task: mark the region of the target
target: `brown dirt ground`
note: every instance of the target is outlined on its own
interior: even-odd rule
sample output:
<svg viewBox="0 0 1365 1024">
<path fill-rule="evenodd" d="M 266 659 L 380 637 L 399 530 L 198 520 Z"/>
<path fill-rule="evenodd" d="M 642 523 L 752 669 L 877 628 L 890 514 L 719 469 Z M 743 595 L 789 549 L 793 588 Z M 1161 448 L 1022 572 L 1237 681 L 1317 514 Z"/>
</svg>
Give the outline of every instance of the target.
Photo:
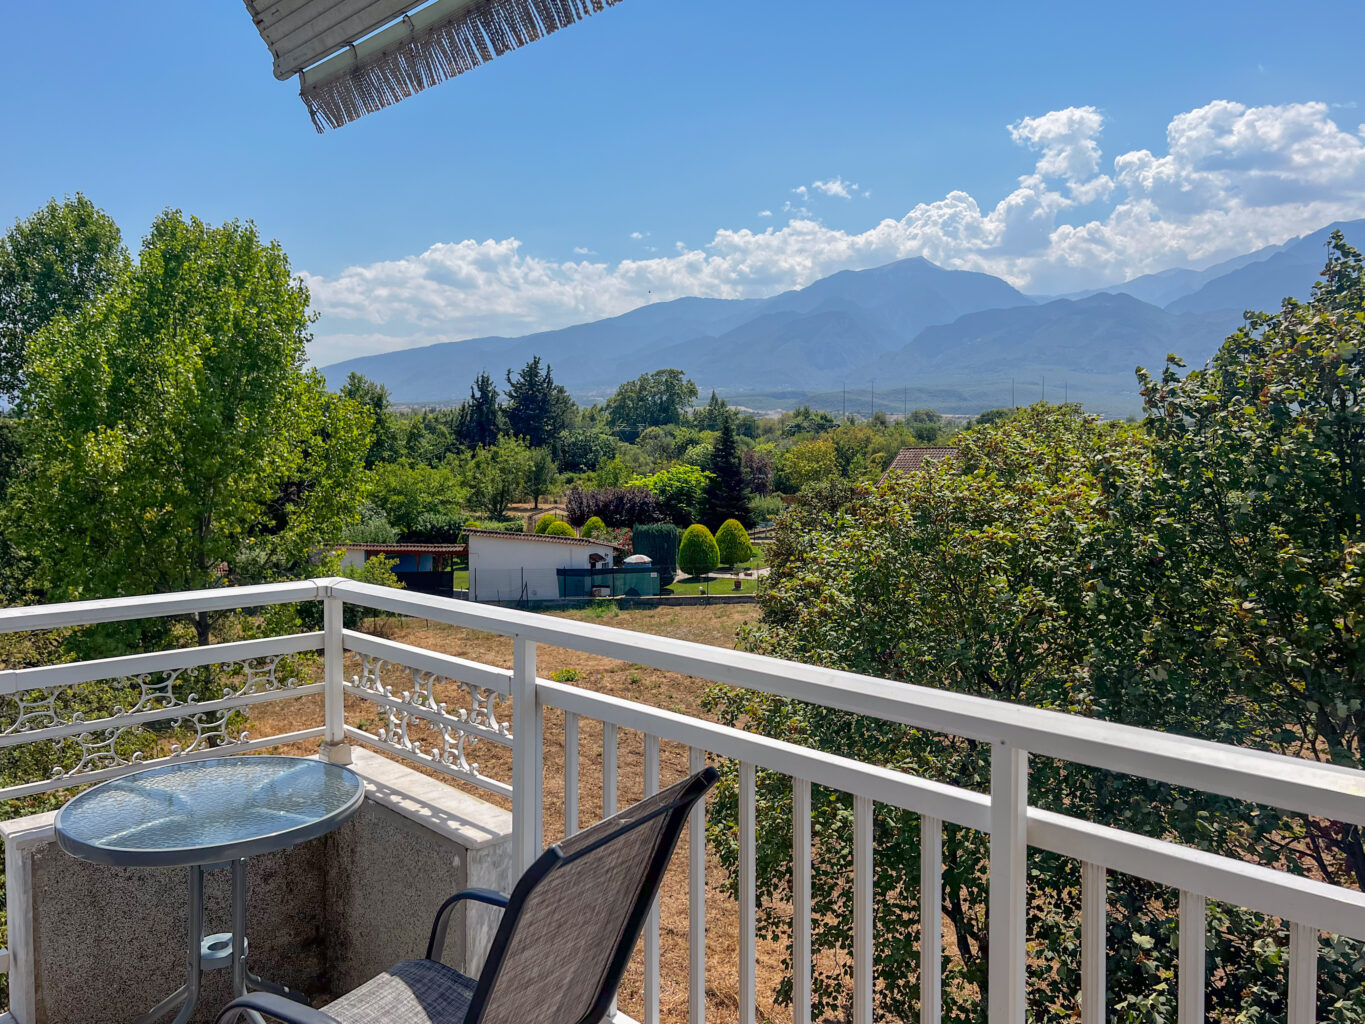
<svg viewBox="0 0 1365 1024">
<path fill-rule="evenodd" d="M 689 715 L 708 717 L 700 707 L 706 681 L 583 653 L 542 646 L 538 650 L 538 674 L 547 678 L 567 668 L 579 673 L 573 685 Z M 708 857 L 707 918 L 707 1018 L 719 1024 L 734 1024 L 739 1018 L 737 978 L 739 924 L 736 905 L 719 887 L 726 874 L 714 858 Z M 758 614 L 754 606 L 726 605 L 617 611 L 605 615 L 580 612 L 556 613 L 612 626 L 733 648 L 737 629 Z M 661 893 L 661 1022 L 684 1024 L 687 1020 L 688 939 L 687 838 L 685 834 Z M 399 641 L 510 669 L 512 663 L 512 640 L 412 618 L 365 623 L 371 629 Z M 563 714 L 551 708 L 545 717 L 545 839 L 551 843 L 563 835 Z M 580 826 L 601 817 L 602 728 L 599 723 L 584 720 L 580 725 Z M 316 725 L 322 718 L 321 698 L 308 697 L 253 707 L 250 729 L 253 735 L 265 736 Z M 774 1005 L 773 993 L 781 978 L 786 947 L 759 941 L 756 1014 L 760 1021 L 791 1021 L 790 1007 Z M 618 745 L 619 803 L 623 807 L 643 796 L 643 737 L 621 729 Z M 644 1021 L 641 955 L 639 950 L 618 996 L 621 1010 Z M 482 774 L 511 781 L 510 751 L 484 741 L 475 750 Z M 664 742 L 660 750 L 661 784 L 666 785 L 687 775 L 687 748 Z M 378 722 L 375 704 L 348 698 L 347 722 L 374 732 Z M 469 791 L 506 807 L 506 801 L 477 788 Z M 462 706 L 456 687 L 447 696 L 453 708 Z M 399 675 L 391 683 L 397 691 L 408 681 Z M 510 722 L 510 701 L 498 705 Z M 311 753 L 301 743 L 295 753 Z M 348 664 L 348 676 L 358 667 Z"/>
</svg>

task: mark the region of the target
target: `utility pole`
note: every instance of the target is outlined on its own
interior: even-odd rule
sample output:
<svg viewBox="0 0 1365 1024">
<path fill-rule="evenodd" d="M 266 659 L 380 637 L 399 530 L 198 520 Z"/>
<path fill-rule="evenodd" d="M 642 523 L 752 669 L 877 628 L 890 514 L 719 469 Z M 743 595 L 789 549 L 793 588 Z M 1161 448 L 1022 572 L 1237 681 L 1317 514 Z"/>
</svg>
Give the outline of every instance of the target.
<svg viewBox="0 0 1365 1024">
<path fill-rule="evenodd" d="M 1011 407 L 1017 410 L 1017 406 L 1015 398 L 1015 382 L 1013 376 L 1011 379 Z"/>
<path fill-rule="evenodd" d="M 903 423 L 908 420 L 908 387 L 903 386 Z"/>
<path fill-rule="evenodd" d="M 1069 403 L 1069 392 L 1068 388 L 1069 382 L 1064 380 L 1064 405 Z"/>
<path fill-rule="evenodd" d="M 1045 375 L 1041 379 L 1042 382 L 1041 387 L 1041 394 L 1040 401 L 1045 403 Z"/>
<path fill-rule="evenodd" d="M 846 406 L 846 382 L 841 385 L 842 389 L 841 414 L 841 423 L 845 420 L 847 415 Z"/>
<path fill-rule="evenodd" d="M 871 382 L 870 413 L 870 418 L 875 415 L 875 378 L 872 378 Z"/>
</svg>

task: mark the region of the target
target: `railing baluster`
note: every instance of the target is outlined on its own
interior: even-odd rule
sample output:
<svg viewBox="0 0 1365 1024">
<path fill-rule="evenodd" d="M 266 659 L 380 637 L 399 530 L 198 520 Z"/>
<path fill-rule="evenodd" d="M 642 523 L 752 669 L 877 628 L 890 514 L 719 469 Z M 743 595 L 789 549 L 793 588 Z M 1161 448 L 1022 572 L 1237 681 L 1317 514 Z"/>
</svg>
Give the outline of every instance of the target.
<svg viewBox="0 0 1365 1024">
<path fill-rule="evenodd" d="M 324 731 L 323 753 L 327 760 L 339 764 L 350 764 L 352 759 L 349 745 L 346 741 L 344 694 L 344 602 L 340 597 L 328 596 L 323 599 L 324 623 Z"/>
<path fill-rule="evenodd" d="M 579 716 L 573 712 L 565 712 L 564 719 L 564 822 L 566 839 L 579 831 Z"/>
<path fill-rule="evenodd" d="M 1316 928 L 1292 922 L 1289 927 L 1290 934 L 1288 994 L 1289 998 L 1288 1024 L 1316 1024 L 1317 998 L 1318 950 L 1319 934 Z"/>
<path fill-rule="evenodd" d="M 920 1009 L 920 1024 L 939 1024 L 942 1013 L 942 957 L 943 951 L 942 928 L 942 820 L 929 816 L 921 816 L 920 826 L 921 832 L 920 918 L 921 922 L 920 971 L 921 1004 Z"/>
<path fill-rule="evenodd" d="M 704 804 L 695 808 L 689 820 L 689 1024 L 705 1024 L 706 998 L 705 969 L 706 907 L 706 818 Z M 692 746 L 689 750 L 689 771 L 693 774 L 702 770 L 706 763 L 705 751 Z"/>
<path fill-rule="evenodd" d="M 991 765 L 991 830 L 989 844 L 989 925 L 990 955 L 988 969 L 989 997 L 989 1024 L 1025 1024 L 1026 1008 L 1027 820 L 1028 781 L 1028 752 L 1001 740 L 993 745 Z"/>
<path fill-rule="evenodd" d="M 518 875 L 526 870 L 543 850 L 543 711 L 536 688 L 537 644 L 519 634 L 514 640 L 514 660 L 512 684 L 513 708 L 513 831 Z"/>
<path fill-rule="evenodd" d="M 1082 862 L 1081 982 L 1081 1002 L 1082 1024 L 1106 1024 L 1107 920 L 1107 870 L 1102 864 Z"/>
<path fill-rule="evenodd" d="M 738 808 L 739 878 L 740 899 L 739 904 L 739 1024 L 755 1024 L 756 990 L 756 825 L 755 802 L 755 765 L 749 762 L 741 762 L 739 766 L 739 804 Z"/>
<path fill-rule="evenodd" d="M 1203 896 L 1181 889 L 1179 899 L 1179 931 L 1178 940 L 1179 968 L 1178 991 L 1178 1024 L 1204 1024 L 1205 1010 L 1206 904 Z"/>
<path fill-rule="evenodd" d="M 873 892 L 873 801 L 870 797 L 854 796 L 854 885 L 855 895 L 854 918 L 854 1003 L 853 1024 L 872 1024 L 874 967 L 873 962 L 873 927 L 874 911 Z"/>
<path fill-rule="evenodd" d="M 660 1010 L 660 944 L 659 901 L 656 895 L 647 919 L 644 937 L 644 1024 L 659 1024 Z M 658 736 L 646 734 L 644 738 L 644 776 L 643 793 L 646 798 L 659 792 L 660 743 Z"/>
<path fill-rule="evenodd" d="M 792 958 L 793 980 L 793 1024 L 811 1024 L 811 993 L 812 971 L 811 937 L 811 785 L 808 780 L 792 778 L 793 864 L 793 951 Z"/>
<path fill-rule="evenodd" d="M 602 819 L 609 817 L 618 812 L 618 726 L 612 723 L 603 722 L 602 778 Z"/>
</svg>

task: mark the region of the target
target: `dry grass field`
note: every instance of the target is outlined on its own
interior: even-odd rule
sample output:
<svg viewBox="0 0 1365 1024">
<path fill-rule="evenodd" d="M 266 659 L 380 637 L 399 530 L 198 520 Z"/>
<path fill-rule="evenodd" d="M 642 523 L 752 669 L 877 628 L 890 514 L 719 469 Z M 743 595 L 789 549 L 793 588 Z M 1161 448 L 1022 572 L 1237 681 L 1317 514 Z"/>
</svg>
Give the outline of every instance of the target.
<svg viewBox="0 0 1365 1024">
<path fill-rule="evenodd" d="M 582 653 L 543 646 L 538 649 L 538 674 L 547 678 L 571 669 L 578 674 L 572 685 L 690 715 L 706 717 L 700 705 L 706 681 Z M 557 613 L 569 618 L 582 618 L 614 627 L 669 636 L 722 647 L 733 647 L 738 628 L 758 614 L 752 604 L 617 611 Z M 685 834 L 661 896 L 661 1020 L 675 1024 L 687 1021 L 688 936 L 687 841 Z M 720 1024 L 737 1022 L 738 907 L 716 885 L 725 875 L 713 858 L 708 867 L 707 920 L 707 1018 Z M 512 640 L 414 619 L 368 622 L 392 639 L 494 665 L 512 667 Z M 552 708 L 545 720 L 545 805 L 546 841 L 552 842 L 563 835 L 563 716 Z M 580 825 L 590 824 L 601 816 L 602 728 L 597 722 L 583 721 L 580 726 Z M 251 732 L 262 736 L 303 727 L 321 720 L 319 698 L 310 697 L 253 707 Z M 790 1021 L 789 1008 L 773 1005 L 773 992 L 782 975 L 783 947 L 759 942 L 757 1013 L 759 1021 Z M 643 796 L 643 737 L 622 729 L 619 738 L 619 801 L 623 807 Z M 639 1020 L 644 1020 L 641 958 L 638 952 L 618 999 L 622 1010 Z M 511 781 L 509 750 L 484 742 L 474 748 L 482 773 Z M 688 755 L 685 747 L 664 743 L 660 752 L 661 782 L 665 785 L 687 775 Z M 347 722 L 373 732 L 377 726 L 376 706 L 354 699 L 348 702 Z M 405 688 L 405 673 L 388 680 L 396 691 Z M 452 707 L 461 707 L 459 693 L 453 686 L 448 696 Z M 500 798 L 472 788 L 480 796 L 498 803 Z M 500 706 L 510 718 L 510 702 Z"/>
</svg>

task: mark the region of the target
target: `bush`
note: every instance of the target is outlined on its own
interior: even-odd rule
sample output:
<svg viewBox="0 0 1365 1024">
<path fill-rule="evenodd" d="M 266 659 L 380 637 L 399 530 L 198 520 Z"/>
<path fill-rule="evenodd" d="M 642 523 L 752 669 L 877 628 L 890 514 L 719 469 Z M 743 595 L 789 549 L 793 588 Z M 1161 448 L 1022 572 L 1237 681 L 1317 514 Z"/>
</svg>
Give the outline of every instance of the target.
<svg viewBox="0 0 1365 1024">
<path fill-rule="evenodd" d="M 678 563 L 681 569 L 690 576 L 702 576 L 715 570 L 720 565 L 720 555 L 716 541 L 709 529 L 700 524 L 694 524 L 685 531 L 679 548 Z"/>
<path fill-rule="evenodd" d="M 538 534 L 545 534 L 555 522 L 559 521 L 557 516 L 552 513 L 548 513 L 538 518 L 536 522 L 533 533 Z"/>
<path fill-rule="evenodd" d="M 587 538 L 597 537 L 605 535 L 607 529 L 606 525 L 600 517 L 594 515 L 587 520 L 580 531 L 580 536 Z"/>
<path fill-rule="evenodd" d="M 554 681 L 561 682 L 574 682 L 580 680 L 580 673 L 576 668 L 570 667 L 566 667 L 555 671 L 551 676 Z"/>
<path fill-rule="evenodd" d="M 751 497 L 750 504 L 751 513 L 755 522 L 760 524 L 772 521 L 783 512 L 786 506 L 780 497 L 774 494 Z"/>
<path fill-rule="evenodd" d="M 576 537 L 577 535 L 571 525 L 559 520 L 555 520 L 544 532 L 545 536 Z"/>
<path fill-rule="evenodd" d="M 683 526 L 701 519 L 705 510 L 706 493 L 712 478 L 710 473 L 694 465 L 678 464 L 649 476 L 634 477 L 630 482 L 630 487 L 644 487 L 658 497 L 664 515 L 677 525 Z"/>
<path fill-rule="evenodd" d="M 575 487 L 565 495 L 567 521 L 576 526 L 584 526 L 591 517 L 598 516 L 608 527 L 627 528 L 636 525 L 662 522 L 667 520 L 657 497 L 645 488 L 630 488 L 610 487 L 591 490 Z"/>
<path fill-rule="evenodd" d="M 752 555 L 751 543 L 744 526 L 734 519 L 727 519 L 721 526 L 715 536 L 720 564 L 732 567 L 737 564 L 748 561 Z"/>
<path fill-rule="evenodd" d="M 632 532 L 633 547 L 634 552 L 648 556 L 652 564 L 659 572 L 661 588 L 670 585 L 676 577 L 677 559 L 681 531 L 672 523 L 638 525 Z"/>
</svg>

